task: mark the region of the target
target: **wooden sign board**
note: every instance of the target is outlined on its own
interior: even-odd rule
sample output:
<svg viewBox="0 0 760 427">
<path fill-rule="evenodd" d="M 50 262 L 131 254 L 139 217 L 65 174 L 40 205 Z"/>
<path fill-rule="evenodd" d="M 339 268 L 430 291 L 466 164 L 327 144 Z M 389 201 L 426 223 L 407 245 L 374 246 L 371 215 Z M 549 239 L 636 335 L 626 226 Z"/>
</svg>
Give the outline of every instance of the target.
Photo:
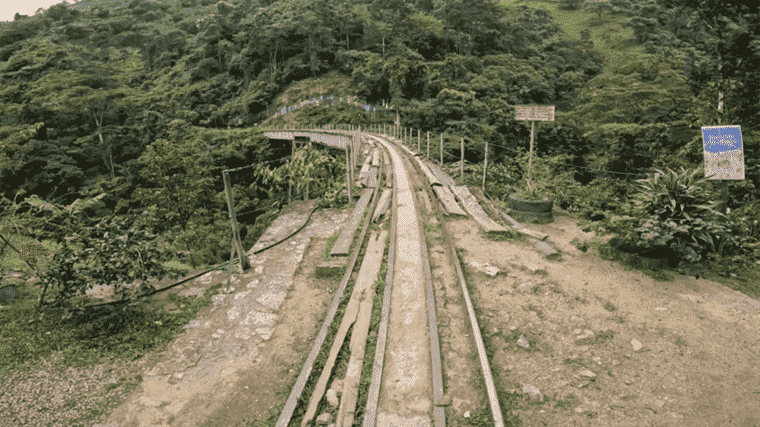
<svg viewBox="0 0 760 427">
<path fill-rule="evenodd" d="M 702 127 L 705 175 L 707 177 L 714 175 L 708 179 L 715 180 L 736 180 L 745 179 L 745 172 L 741 131 L 740 126 L 712 126 Z"/>
<path fill-rule="evenodd" d="M 554 121 L 555 106 L 525 105 L 516 105 L 516 120 L 541 121 Z"/>
</svg>

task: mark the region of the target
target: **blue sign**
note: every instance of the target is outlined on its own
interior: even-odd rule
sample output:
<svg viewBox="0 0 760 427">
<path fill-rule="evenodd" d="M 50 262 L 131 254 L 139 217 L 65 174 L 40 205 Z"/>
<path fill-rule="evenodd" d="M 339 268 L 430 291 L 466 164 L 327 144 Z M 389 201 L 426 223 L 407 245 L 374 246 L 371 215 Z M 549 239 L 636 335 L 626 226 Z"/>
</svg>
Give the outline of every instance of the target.
<svg viewBox="0 0 760 427">
<path fill-rule="evenodd" d="M 281 111 L 282 115 L 285 115 L 286 113 L 286 109 L 284 108 L 283 107 Z"/>
<path fill-rule="evenodd" d="M 320 100 L 323 100 L 323 96 L 320 96 Z"/>
<path fill-rule="evenodd" d="M 316 98 L 313 98 L 312 101 L 315 102 L 316 102 Z"/>
<path fill-rule="evenodd" d="M 330 96 L 330 100 L 333 100 L 333 96 L 331 94 Z"/>
<path fill-rule="evenodd" d="M 374 107 L 372 108 L 373 112 L 376 111 L 376 108 Z"/>
<path fill-rule="evenodd" d="M 365 110 L 368 111 L 370 110 L 370 106 L 369 105 L 365 105 Z"/>
<path fill-rule="evenodd" d="M 702 127 L 704 160 L 705 164 L 705 176 L 715 180 L 744 179 L 744 163 L 742 139 L 740 126 L 736 125 L 734 126 L 714 126 Z"/>
</svg>

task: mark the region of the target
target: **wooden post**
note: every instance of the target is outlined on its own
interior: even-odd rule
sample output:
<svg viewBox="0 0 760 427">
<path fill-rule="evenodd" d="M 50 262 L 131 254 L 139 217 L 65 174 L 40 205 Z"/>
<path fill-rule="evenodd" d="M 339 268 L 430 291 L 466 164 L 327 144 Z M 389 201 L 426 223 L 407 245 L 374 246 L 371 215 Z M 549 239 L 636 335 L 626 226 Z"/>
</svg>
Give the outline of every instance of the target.
<svg viewBox="0 0 760 427">
<path fill-rule="evenodd" d="M 463 174 L 464 156 L 464 149 L 463 136 L 461 139 L 461 150 L 460 148 L 461 153 L 460 172 L 460 178 L 463 178 Z"/>
<path fill-rule="evenodd" d="M 304 200 L 304 201 L 308 201 L 309 191 L 309 182 L 307 182 L 305 187 Z M 309 140 L 309 148 L 311 148 L 311 140 Z"/>
<path fill-rule="evenodd" d="M 229 170 L 223 170 L 223 177 L 227 202 L 228 206 L 229 216 L 232 224 L 233 234 L 233 238 L 236 249 L 241 262 L 241 267 L 244 272 L 251 268 L 250 262 L 243 248 L 236 220 L 234 204 L 229 178 Z"/>
<path fill-rule="evenodd" d="M 420 150 L 420 131 L 418 128 L 418 153 Z"/>
<path fill-rule="evenodd" d="M 289 161 L 293 161 L 293 158 L 295 154 L 295 141 L 293 138 L 292 143 L 291 160 Z M 290 204 L 292 200 L 291 196 L 292 192 L 292 184 L 289 184 L 289 195 L 288 204 Z"/>
<path fill-rule="evenodd" d="M 430 139 L 429 134 L 429 130 L 427 133 L 427 157 L 429 160 L 429 154 L 430 156 L 429 149 Z"/>
<path fill-rule="evenodd" d="M 482 190 L 485 195 L 485 186 L 486 176 L 487 164 L 488 144 L 488 140 L 486 140 L 485 145 L 485 153 L 484 170 L 483 177 Z"/>
<path fill-rule="evenodd" d="M 352 202 L 351 187 L 350 162 L 349 157 L 349 148 L 348 141 L 345 148 L 346 150 L 346 167 L 347 187 L 348 201 L 349 205 Z"/>
<path fill-rule="evenodd" d="M 443 167 L 443 136 L 441 133 L 440 138 L 440 165 L 442 169 Z"/>
<path fill-rule="evenodd" d="M 534 133 L 534 127 L 535 121 L 531 121 L 531 133 L 530 144 L 529 161 L 529 165 L 527 177 L 527 183 L 528 191 L 532 192 L 532 188 L 531 175 L 530 176 L 532 165 L 532 155 L 533 151 Z"/>
</svg>

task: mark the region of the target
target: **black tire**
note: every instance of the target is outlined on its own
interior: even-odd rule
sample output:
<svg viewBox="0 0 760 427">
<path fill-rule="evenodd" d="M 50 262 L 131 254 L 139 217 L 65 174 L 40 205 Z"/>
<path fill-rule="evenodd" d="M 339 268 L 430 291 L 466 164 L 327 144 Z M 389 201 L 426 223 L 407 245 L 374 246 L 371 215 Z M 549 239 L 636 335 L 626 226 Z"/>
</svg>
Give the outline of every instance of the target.
<svg viewBox="0 0 760 427">
<path fill-rule="evenodd" d="M 514 194 L 509 194 L 507 202 L 509 208 L 517 211 L 533 213 L 551 213 L 554 201 L 551 199 L 543 201 L 536 201 L 524 200 L 516 198 Z"/>
<path fill-rule="evenodd" d="M 515 216 L 522 217 L 528 219 L 541 219 L 548 218 L 552 217 L 552 212 L 535 212 L 521 211 L 512 209 L 511 213 Z"/>
</svg>

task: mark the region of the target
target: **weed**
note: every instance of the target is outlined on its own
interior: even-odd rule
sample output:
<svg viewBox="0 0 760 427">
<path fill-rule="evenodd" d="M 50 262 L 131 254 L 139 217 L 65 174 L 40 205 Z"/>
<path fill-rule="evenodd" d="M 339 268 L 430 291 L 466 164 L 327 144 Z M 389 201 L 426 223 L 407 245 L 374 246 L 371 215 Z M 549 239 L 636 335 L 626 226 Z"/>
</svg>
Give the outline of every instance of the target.
<svg viewBox="0 0 760 427">
<path fill-rule="evenodd" d="M 493 241 L 502 241 L 519 242 L 523 242 L 527 239 L 523 235 L 515 230 L 511 229 L 507 229 L 506 232 L 487 232 L 483 233 L 486 238 Z"/>
<path fill-rule="evenodd" d="M 574 401 L 577 398 L 572 394 L 568 394 L 564 399 L 556 400 L 555 403 L 555 408 L 558 407 L 564 409 L 569 409 L 572 405 Z"/>
<path fill-rule="evenodd" d="M 337 240 L 339 236 L 339 232 L 337 232 L 330 236 L 327 240 L 327 244 L 323 253 L 323 260 L 325 261 L 329 261 L 330 259 L 330 253 L 333 248 L 335 243 Z"/>
<path fill-rule="evenodd" d="M 616 310 L 616 307 L 612 304 L 610 302 L 606 302 L 604 305 L 604 308 L 609 311 L 611 312 Z"/>
<path fill-rule="evenodd" d="M 566 358 L 564 360 L 564 364 L 567 365 L 571 365 L 576 364 L 574 365 L 584 366 L 582 359 Z"/>
<path fill-rule="evenodd" d="M 570 243 L 577 247 L 580 250 L 584 253 L 588 251 L 589 245 L 589 244 L 585 242 L 580 242 L 577 238 L 573 238 Z"/>
<path fill-rule="evenodd" d="M 596 338 L 595 342 L 602 343 L 612 339 L 614 336 L 614 332 L 612 331 L 600 331 L 600 332 L 596 334 Z"/>
<path fill-rule="evenodd" d="M 546 270 L 542 269 L 538 269 L 540 270 L 537 270 L 532 274 L 537 275 L 546 275 L 548 274 Z"/>
</svg>

